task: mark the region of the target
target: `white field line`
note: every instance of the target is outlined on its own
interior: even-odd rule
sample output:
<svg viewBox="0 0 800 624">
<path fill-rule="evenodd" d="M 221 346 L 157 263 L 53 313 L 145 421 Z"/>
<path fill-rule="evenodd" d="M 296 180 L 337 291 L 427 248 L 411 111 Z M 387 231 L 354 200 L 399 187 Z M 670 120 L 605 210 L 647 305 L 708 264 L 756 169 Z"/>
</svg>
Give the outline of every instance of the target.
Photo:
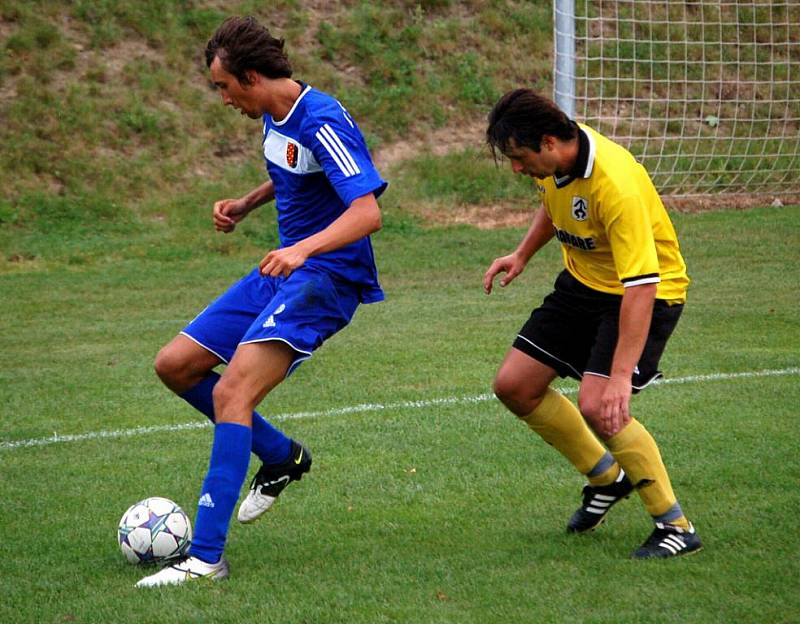
<svg viewBox="0 0 800 624">
<path fill-rule="evenodd" d="M 269 421 L 282 421 L 320 417 L 330 417 L 390 410 L 419 409 L 439 406 L 473 404 L 494 400 L 494 395 L 487 393 L 473 396 L 449 397 L 387 403 L 370 403 L 318 411 L 295 412 L 270 416 Z M 49 437 L 0 442 L 0 451 L 45 446 L 53 444 L 112 438 L 135 437 L 154 433 L 183 431 L 209 427 L 211 423 L 207 421 L 195 421 L 181 424 L 149 426 L 115 430 L 90 432 L 82 434 L 60 435 L 56 433 Z M 800 367 L 792 367 L 783 369 L 754 371 L 734 373 L 716 373 L 658 380 L 652 383 L 650 387 L 673 384 L 684 384 L 714 381 L 722 381 L 738 379 L 796 375 L 800 374 Z M 563 394 L 575 393 L 576 388 L 558 388 Z"/>
</svg>

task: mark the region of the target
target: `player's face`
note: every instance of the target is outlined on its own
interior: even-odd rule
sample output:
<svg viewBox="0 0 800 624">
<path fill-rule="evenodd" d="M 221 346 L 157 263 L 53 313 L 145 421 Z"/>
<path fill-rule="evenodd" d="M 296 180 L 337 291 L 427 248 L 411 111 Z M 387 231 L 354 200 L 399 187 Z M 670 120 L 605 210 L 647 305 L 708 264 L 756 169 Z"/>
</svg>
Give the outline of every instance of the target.
<svg viewBox="0 0 800 624">
<path fill-rule="evenodd" d="M 525 175 L 535 178 L 544 178 L 554 174 L 557 168 L 555 156 L 550 142 L 543 140 L 540 151 L 536 152 L 532 148 L 516 145 L 512 138 L 511 143 L 504 155 L 510 160 L 513 173 Z"/>
<path fill-rule="evenodd" d="M 218 88 L 224 104 L 236 108 L 242 114 L 254 119 L 260 118 L 263 113 L 258 107 L 252 86 L 243 84 L 233 75 L 227 72 L 223 67 L 219 57 L 215 57 L 210 66 L 211 77 L 214 84 Z"/>
</svg>

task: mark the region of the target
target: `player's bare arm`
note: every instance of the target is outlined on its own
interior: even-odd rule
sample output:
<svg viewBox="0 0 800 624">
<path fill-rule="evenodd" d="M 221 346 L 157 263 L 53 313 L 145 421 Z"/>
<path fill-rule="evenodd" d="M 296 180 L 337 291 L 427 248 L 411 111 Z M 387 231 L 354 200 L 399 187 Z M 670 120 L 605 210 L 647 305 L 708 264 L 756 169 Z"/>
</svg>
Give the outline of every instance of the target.
<svg viewBox="0 0 800 624">
<path fill-rule="evenodd" d="M 619 335 L 614 355 L 610 376 L 601 400 L 601 422 L 606 435 L 613 435 L 630 422 L 629 403 L 632 391 L 631 380 L 634 369 L 642 353 L 649 331 L 657 288 L 655 284 L 645 284 L 627 288 L 623 296 L 620 310 Z"/>
<path fill-rule="evenodd" d="M 226 199 L 215 202 L 213 212 L 214 227 L 218 231 L 229 233 L 235 229 L 236 224 L 242 220 L 254 209 L 274 199 L 274 186 L 271 180 L 266 182 L 239 199 Z"/>
<path fill-rule="evenodd" d="M 374 194 L 370 193 L 354 200 L 345 212 L 326 228 L 294 245 L 271 251 L 259 263 L 261 274 L 265 276 L 288 276 L 305 262 L 308 257 L 334 250 L 361 239 L 379 230 L 382 225 L 380 209 Z"/>
<path fill-rule="evenodd" d="M 501 287 L 505 287 L 522 272 L 532 256 L 554 236 L 551 220 L 543 206 L 536 213 L 529 229 L 525 236 L 513 253 L 494 260 L 485 274 L 483 281 L 484 289 L 487 295 L 491 293 L 494 279 L 498 273 L 506 273 L 499 283 Z"/>
</svg>

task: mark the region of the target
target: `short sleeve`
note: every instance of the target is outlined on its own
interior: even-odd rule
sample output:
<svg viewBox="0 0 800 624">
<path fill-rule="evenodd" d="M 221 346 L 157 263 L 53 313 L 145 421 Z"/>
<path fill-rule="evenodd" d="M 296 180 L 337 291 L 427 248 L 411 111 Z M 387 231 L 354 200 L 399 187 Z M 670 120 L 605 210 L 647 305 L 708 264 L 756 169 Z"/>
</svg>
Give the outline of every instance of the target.
<svg viewBox="0 0 800 624">
<path fill-rule="evenodd" d="M 308 144 L 327 178 L 344 204 L 348 206 L 357 198 L 373 192 L 377 198 L 388 185 L 381 177 L 373 163 L 362 134 L 345 109 L 337 101 L 338 107 L 328 107 L 324 113 L 315 115 L 309 119 L 309 124 L 306 130 Z"/>
<path fill-rule="evenodd" d="M 604 223 L 617 273 L 621 283 L 626 287 L 660 282 L 659 265 L 654 235 L 648 213 L 640 197 L 634 196 L 622 196 L 604 211 Z"/>
</svg>

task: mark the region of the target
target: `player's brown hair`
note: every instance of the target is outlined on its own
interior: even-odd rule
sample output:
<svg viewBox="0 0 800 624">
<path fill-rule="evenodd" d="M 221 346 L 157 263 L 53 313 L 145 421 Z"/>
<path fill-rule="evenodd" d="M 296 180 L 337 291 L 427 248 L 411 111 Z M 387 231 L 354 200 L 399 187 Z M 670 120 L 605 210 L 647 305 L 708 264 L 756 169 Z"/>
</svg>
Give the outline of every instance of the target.
<svg viewBox="0 0 800 624">
<path fill-rule="evenodd" d="M 253 70 L 268 78 L 290 78 L 293 72 L 291 65 L 284 51 L 284 40 L 273 37 L 267 28 L 263 26 L 253 17 L 230 17 L 221 24 L 208 42 L 205 51 L 206 64 L 209 68 L 215 57 L 219 58 L 225 71 L 233 75 L 244 85 L 248 82 L 246 71 Z"/>
<path fill-rule="evenodd" d="M 496 159 L 498 151 L 505 154 L 511 146 L 511 139 L 516 147 L 527 147 L 539 153 L 541 147 L 541 140 L 544 135 L 554 136 L 565 141 L 576 138 L 578 129 L 577 124 L 572 120 L 553 102 L 529 89 L 520 88 L 508 92 L 499 99 L 488 116 L 488 127 L 486 133 L 486 139 Z"/>
</svg>

